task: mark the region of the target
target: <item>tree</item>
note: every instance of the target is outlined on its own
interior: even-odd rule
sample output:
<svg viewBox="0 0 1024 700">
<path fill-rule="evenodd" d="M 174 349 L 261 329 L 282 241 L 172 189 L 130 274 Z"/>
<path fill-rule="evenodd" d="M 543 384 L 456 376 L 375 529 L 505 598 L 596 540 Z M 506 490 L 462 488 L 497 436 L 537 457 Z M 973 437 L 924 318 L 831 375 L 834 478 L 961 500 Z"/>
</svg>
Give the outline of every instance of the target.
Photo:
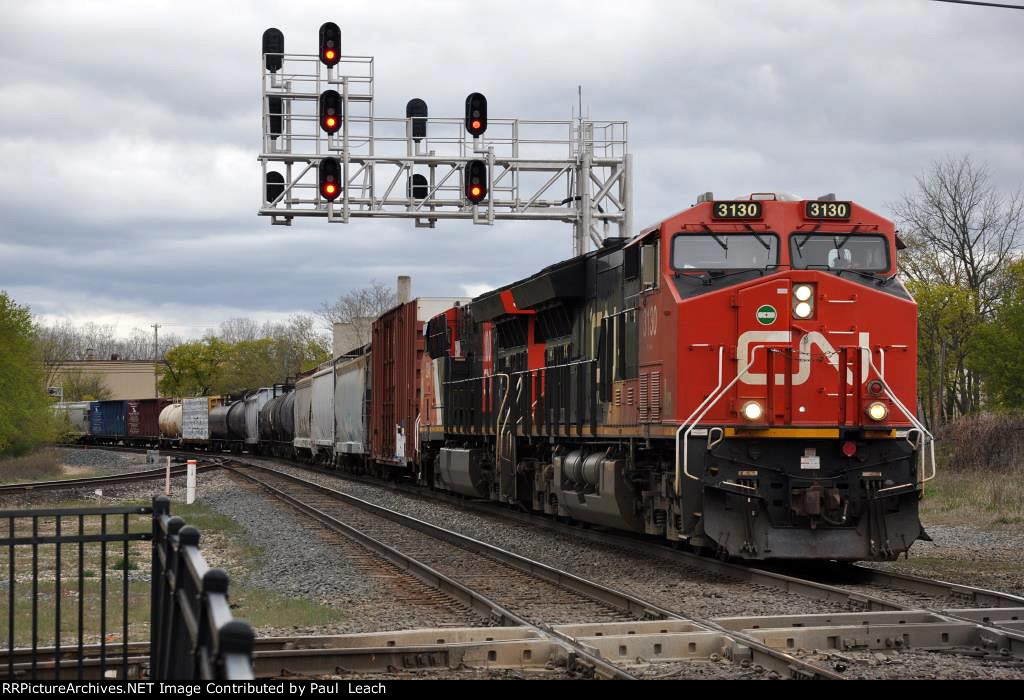
<svg viewBox="0 0 1024 700">
<path fill-rule="evenodd" d="M 974 296 L 970 291 L 948 284 L 911 281 L 908 286 L 919 306 L 919 392 L 924 410 L 922 418 L 930 425 L 941 426 L 971 411 L 966 399 L 974 395 L 973 386 L 976 376 L 969 371 L 972 367 L 970 361 L 973 339 L 979 325 Z"/>
<path fill-rule="evenodd" d="M 49 399 L 46 393 L 39 348 L 31 313 L 28 307 L 18 305 L 4 292 L 0 290 L 0 456 L 19 455 L 54 437 L 54 422 Z"/>
<path fill-rule="evenodd" d="M 161 369 L 159 383 L 160 393 L 164 396 L 187 397 L 206 396 L 221 393 L 223 388 L 223 379 L 230 350 L 230 346 L 217 338 L 209 336 L 203 340 L 181 345 L 168 352 L 165 358 L 165 364 Z"/>
<path fill-rule="evenodd" d="M 976 166 L 968 155 L 958 160 L 951 157 L 933 164 L 930 170 L 917 178 L 917 190 L 905 196 L 893 209 L 909 248 L 901 259 L 901 269 L 906 276 L 917 281 L 936 282 L 969 290 L 976 295 L 975 303 L 980 314 L 987 315 L 1003 292 L 1002 273 L 1018 248 L 1024 229 L 1024 195 L 1019 191 L 1012 195 L 1005 195 L 995 189 L 985 166 Z"/>
<path fill-rule="evenodd" d="M 933 427 L 980 409 L 982 389 L 976 363 L 969 362 L 976 332 L 989 319 L 1007 288 L 1007 266 L 1012 262 L 1024 232 L 1024 196 L 1020 191 L 1009 196 L 996 190 L 985 166 L 976 165 L 969 156 L 932 163 L 931 169 L 917 178 L 917 188 L 892 207 L 908 248 L 900 259 L 901 272 L 913 282 L 921 305 L 921 363 L 922 391 L 927 397 Z"/>
<path fill-rule="evenodd" d="M 266 337 L 264 329 L 260 327 L 260 324 L 253 320 L 248 318 L 235 318 L 222 322 L 220 326 L 219 337 L 226 342 L 232 344 L 244 341 L 254 341 Z"/>
<path fill-rule="evenodd" d="M 221 327 L 232 335 L 242 328 L 245 335 L 258 335 L 255 339 L 229 342 L 222 337 L 209 336 L 198 342 L 183 344 L 168 353 L 160 381 L 162 395 L 177 397 L 238 394 L 246 390 L 287 383 L 303 372 L 318 366 L 330 358 L 330 352 L 323 334 L 317 331 L 315 320 L 309 316 L 295 315 L 282 324 L 266 324 L 261 328 L 250 322 L 241 325 L 230 323 Z"/>
<path fill-rule="evenodd" d="M 73 370 L 64 374 L 62 378 L 63 398 L 64 402 L 83 401 L 99 401 L 111 399 L 112 394 L 110 390 L 99 376 L 85 373 L 81 370 Z"/>
<path fill-rule="evenodd" d="M 383 313 L 395 307 L 398 302 L 396 292 L 390 287 L 373 279 L 368 287 L 351 291 L 343 295 L 333 303 L 322 303 L 318 316 L 326 322 L 332 331 L 335 324 L 351 324 L 359 345 L 369 344 L 372 323 Z"/>
<path fill-rule="evenodd" d="M 974 368 L 983 379 L 988 399 L 995 408 L 1006 410 L 1024 410 L 1024 261 L 1016 261 L 1007 271 L 1007 281 L 1011 283 L 1006 294 L 997 304 L 992 319 L 979 328 L 972 342 L 971 360 Z"/>
</svg>

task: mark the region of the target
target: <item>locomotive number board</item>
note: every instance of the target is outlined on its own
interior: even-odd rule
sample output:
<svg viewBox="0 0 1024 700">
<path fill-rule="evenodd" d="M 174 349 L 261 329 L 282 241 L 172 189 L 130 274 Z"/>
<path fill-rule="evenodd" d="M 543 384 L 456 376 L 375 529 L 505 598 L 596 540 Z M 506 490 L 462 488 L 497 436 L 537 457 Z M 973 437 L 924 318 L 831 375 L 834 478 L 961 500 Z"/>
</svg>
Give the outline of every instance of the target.
<svg viewBox="0 0 1024 700">
<path fill-rule="evenodd" d="M 817 220 L 849 220 L 852 216 L 852 204 L 849 202 L 834 202 L 814 201 L 805 203 L 805 218 Z"/>
<path fill-rule="evenodd" d="M 756 201 L 736 201 L 734 202 L 715 202 L 713 205 L 713 218 L 721 220 L 755 220 L 763 218 L 763 203 Z"/>
</svg>

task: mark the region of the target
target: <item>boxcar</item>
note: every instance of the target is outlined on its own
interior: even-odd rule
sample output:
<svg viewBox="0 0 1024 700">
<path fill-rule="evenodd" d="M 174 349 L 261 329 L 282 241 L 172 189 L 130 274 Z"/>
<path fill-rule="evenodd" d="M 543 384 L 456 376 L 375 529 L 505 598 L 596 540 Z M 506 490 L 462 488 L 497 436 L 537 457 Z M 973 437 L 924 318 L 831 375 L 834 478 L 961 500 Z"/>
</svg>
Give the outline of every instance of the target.
<svg viewBox="0 0 1024 700">
<path fill-rule="evenodd" d="M 125 401 L 126 439 L 133 442 L 153 442 L 158 441 L 161 433 L 159 421 L 161 413 L 171 402 L 166 399 L 143 399 Z"/>
<path fill-rule="evenodd" d="M 453 307 L 468 304 L 470 299 L 419 299 L 400 306 L 384 314 L 372 325 L 372 392 L 373 398 L 371 414 L 371 456 L 377 464 L 406 470 L 418 462 L 416 448 L 417 423 L 421 398 L 421 366 L 425 349 L 424 330 L 426 323 L 435 316 Z"/>
<path fill-rule="evenodd" d="M 221 399 L 212 397 L 201 397 L 199 398 L 185 399 L 182 403 L 182 439 L 184 443 L 197 444 L 207 444 L 210 439 L 209 417 L 212 410 L 221 404 Z"/>
<path fill-rule="evenodd" d="M 91 404 L 89 419 L 89 432 L 91 438 L 106 441 L 119 440 L 125 438 L 126 426 L 126 401 L 98 401 Z"/>
</svg>

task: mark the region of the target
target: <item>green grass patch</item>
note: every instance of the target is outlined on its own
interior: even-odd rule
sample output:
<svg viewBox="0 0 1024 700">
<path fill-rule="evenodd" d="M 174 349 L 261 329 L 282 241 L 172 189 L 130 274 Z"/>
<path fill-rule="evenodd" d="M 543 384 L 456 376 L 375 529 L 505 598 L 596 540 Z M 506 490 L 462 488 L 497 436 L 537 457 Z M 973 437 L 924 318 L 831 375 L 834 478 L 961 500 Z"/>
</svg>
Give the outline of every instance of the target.
<svg viewBox="0 0 1024 700">
<path fill-rule="evenodd" d="M 60 633 L 62 646 L 76 644 L 79 635 L 78 618 L 79 599 L 82 604 L 82 635 L 84 644 L 97 644 L 104 636 L 108 644 L 120 644 L 123 640 L 123 582 L 116 577 L 108 579 L 106 589 L 106 605 L 104 610 L 100 581 L 86 578 L 81 589 L 76 575 L 73 579 L 62 580 L 60 588 Z M 33 620 L 37 630 L 37 642 L 39 646 L 53 646 L 57 636 L 57 590 L 55 580 L 42 580 L 38 582 L 34 609 L 31 582 L 18 580 L 15 587 L 14 624 L 15 647 L 22 648 L 32 645 Z M 148 581 L 128 582 L 128 642 L 148 640 L 150 587 Z M 7 604 L 7 591 L 3 590 L 4 614 L 0 616 L 0 648 L 7 649 L 9 634 Z"/>
<path fill-rule="evenodd" d="M 289 598 L 272 592 L 240 586 L 233 586 L 230 595 L 233 615 L 237 618 L 245 620 L 257 628 L 283 628 L 317 626 L 343 621 L 346 617 L 342 611 L 310 600 Z"/>
<path fill-rule="evenodd" d="M 926 523 L 951 524 L 966 524 L 984 527 L 1024 524 L 1024 478 L 1015 473 L 1007 474 L 979 471 L 971 473 L 955 472 L 944 472 L 940 471 L 940 476 L 926 487 L 925 498 L 922 504 L 922 516 Z"/>
</svg>

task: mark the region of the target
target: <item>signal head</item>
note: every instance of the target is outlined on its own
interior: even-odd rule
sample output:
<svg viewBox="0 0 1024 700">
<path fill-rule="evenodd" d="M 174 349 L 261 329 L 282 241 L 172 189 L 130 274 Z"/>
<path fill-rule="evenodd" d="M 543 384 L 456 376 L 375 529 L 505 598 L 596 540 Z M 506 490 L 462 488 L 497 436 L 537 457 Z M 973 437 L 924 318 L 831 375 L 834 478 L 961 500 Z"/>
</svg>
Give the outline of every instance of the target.
<svg viewBox="0 0 1024 700">
<path fill-rule="evenodd" d="M 425 101 L 418 98 L 410 100 L 407 104 L 406 117 L 412 120 L 412 138 L 418 142 L 427 136 L 427 120 L 429 112 L 428 107 Z"/>
<path fill-rule="evenodd" d="M 326 22 L 320 27 L 319 34 L 319 56 L 321 63 L 330 68 L 335 66 L 340 62 L 341 54 L 341 31 L 337 24 L 330 22 Z"/>
<path fill-rule="evenodd" d="M 265 185 L 266 195 L 266 201 L 269 205 L 273 203 L 285 192 L 285 180 L 283 174 L 275 171 L 268 171 L 266 175 Z"/>
<path fill-rule="evenodd" d="M 284 38 L 283 34 L 279 29 L 273 28 L 269 28 L 263 33 L 262 40 L 262 52 L 264 56 L 265 69 L 274 74 L 281 69 L 283 63 L 284 45 Z"/>
<path fill-rule="evenodd" d="M 340 161 L 336 158 L 328 157 L 321 160 L 318 169 L 318 178 L 320 195 L 329 202 L 334 202 L 341 194 L 342 181 L 341 174 L 341 166 Z"/>
<path fill-rule="evenodd" d="M 488 194 L 488 170 L 487 165 L 484 161 L 478 160 L 473 160 L 468 163 L 466 167 L 465 192 L 466 197 L 473 205 L 478 204 L 486 198 Z"/>
<path fill-rule="evenodd" d="M 321 129 L 327 133 L 332 135 L 338 132 L 342 126 L 342 116 L 343 108 L 341 95 L 337 91 L 331 90 L 327 90 L 319 97 L 319 119 Z"/>
<path fill-rule="evenodd" d="M 465 123 L 466 129 L 472 136 L 477 137 L 482 136 L 486 131 L 488 126 L 487 103 L 486 97 L 480 93 L 473 93 L 467 96 L 465 114 Z"/>
</svg>

